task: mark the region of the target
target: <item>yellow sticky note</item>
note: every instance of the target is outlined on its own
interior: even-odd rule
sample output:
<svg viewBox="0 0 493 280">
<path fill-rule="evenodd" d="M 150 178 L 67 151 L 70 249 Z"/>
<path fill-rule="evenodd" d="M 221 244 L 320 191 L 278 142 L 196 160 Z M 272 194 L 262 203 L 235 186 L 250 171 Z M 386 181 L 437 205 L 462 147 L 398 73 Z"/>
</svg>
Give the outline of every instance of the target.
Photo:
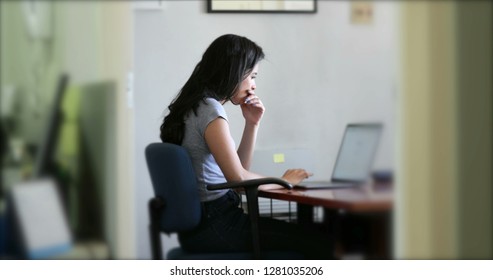
<svg viewBox="0 0 493 280">
<path fill-rule="evenodd" d="M 273 155 L 273 159 L 274 163 L 284 163 L 285 161 L 284 154 L 282 153 L 278 153 Z"/>
</svg>

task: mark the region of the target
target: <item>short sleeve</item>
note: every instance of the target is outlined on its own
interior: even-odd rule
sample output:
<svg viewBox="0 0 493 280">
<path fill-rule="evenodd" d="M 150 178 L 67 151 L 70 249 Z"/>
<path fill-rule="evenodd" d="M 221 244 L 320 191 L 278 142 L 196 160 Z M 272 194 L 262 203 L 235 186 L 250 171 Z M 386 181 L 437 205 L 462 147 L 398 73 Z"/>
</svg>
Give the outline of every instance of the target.
<svg viewBox="0 0 493 280">
<path fill-rule="evenodd" d="M 198 111 L 198 116 L 200 116 L 197 121 L 201 136 L 204 137 L 207 126 L 213 121 L 218 118 L 224 118 L 227 122 L 227 116 L 224 107 L 216 100 L 211 98 L 207 98 L 204 102 L 206 103 L 200 105 Z"/>
</svg>

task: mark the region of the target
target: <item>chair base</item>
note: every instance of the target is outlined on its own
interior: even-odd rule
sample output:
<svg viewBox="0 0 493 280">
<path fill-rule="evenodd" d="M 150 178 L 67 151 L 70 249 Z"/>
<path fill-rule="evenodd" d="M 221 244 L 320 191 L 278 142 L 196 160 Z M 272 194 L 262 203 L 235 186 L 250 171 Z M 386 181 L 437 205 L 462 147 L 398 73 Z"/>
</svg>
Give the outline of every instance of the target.
<svg viewBox="0 0 493 280">
<path fill-rule="evenodd" d="M 169 251 L 167 255 L 167 259 L 172 260 L 249 260 L 254 259 L 253 253 L 247 252 L 218 253 L 191 253 L 187 252 L 180 248 L 174 248 Z M 262 253 L 262 259 L 271 260 L 298 260 L 305 259 L 303 255 L 299 253 L 290 251 L 270 251 Z"/>
</svg>

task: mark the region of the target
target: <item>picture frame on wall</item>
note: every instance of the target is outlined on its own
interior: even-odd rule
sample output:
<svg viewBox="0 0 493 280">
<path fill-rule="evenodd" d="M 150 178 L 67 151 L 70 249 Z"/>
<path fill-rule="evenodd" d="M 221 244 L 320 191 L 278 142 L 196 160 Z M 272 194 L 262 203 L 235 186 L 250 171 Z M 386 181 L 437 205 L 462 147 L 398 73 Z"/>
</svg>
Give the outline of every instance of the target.
<svg viewBox="0 0 493 280">
<path fill-rule="evenodd" d="M 317 0 L 207 0 L 207 9 L 209 13 L 316 13 L 317 9 Z"/>
</svg>

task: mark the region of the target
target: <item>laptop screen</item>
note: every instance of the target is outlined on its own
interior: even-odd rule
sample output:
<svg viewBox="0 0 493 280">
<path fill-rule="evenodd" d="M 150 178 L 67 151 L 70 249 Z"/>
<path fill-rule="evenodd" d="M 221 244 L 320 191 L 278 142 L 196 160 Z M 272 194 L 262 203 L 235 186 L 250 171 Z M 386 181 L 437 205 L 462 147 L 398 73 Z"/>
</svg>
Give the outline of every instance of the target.
<svg viewBox="0 0 493 280">
<path fill-rule="evenodd" d="M 382 128 L 382 124 L 349 124 L 346 128 L 345 132 L 335 164 L 333 171 L 332 178 L 333 181 L 365 181 L 368 177 L 378 143 Z"/>
</svg>

